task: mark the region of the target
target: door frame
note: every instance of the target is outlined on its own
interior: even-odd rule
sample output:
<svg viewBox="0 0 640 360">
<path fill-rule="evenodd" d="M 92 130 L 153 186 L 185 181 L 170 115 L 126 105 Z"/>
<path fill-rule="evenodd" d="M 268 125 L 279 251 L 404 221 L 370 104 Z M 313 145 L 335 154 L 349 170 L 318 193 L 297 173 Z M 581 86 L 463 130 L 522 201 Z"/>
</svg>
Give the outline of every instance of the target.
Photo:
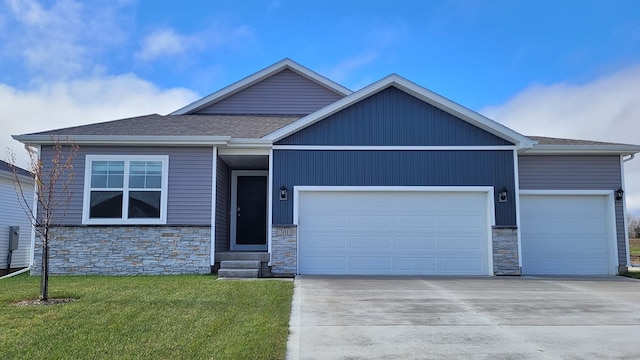
<svg viewBox="0 0 640 360">
<path fill-rule="evenodd" d="M 268 170 L 231 170 L 231 195 L 230 218 L 230 251 L 267 251 L 268 245 L 268 236 L 265 235 L 265 245 L 242 245 L 236 243 L 237 211 L 237 181 L 239 176 L 263 176 L 268 179 Z M 265 211 L 266 217 L 268 214 L 269 203 L 268 198 L 268 194 L 269 180 L 264 190 L 267 195 L 267 202 Z M 267 221 L 267 227 L 264 228 L 265 234 L 268 234 L 269 221 Z"/>
</svg>

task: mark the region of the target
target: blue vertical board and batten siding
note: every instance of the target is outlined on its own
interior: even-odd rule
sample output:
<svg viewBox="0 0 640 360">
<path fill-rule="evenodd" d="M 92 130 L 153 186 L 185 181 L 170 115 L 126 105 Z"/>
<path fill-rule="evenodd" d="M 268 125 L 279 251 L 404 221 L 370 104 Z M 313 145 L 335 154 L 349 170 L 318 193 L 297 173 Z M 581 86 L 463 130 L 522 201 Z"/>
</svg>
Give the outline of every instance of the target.
<svg viewBox="0 0 640 360">
<path fill-rule="evenodd" d="M 616 155 L 561 155 L 521 155 L 519 159 L 519 178 L 521 190 L 603 190 L 614 191 L 622 186 L 622 176 L 620 160 L 620 156 Z M 623 201 L 615 201 L 615 207 L 617 240 L 618 248 L 618 257 L 621 264 L 626 263 L 626 248 Z"/>
<path fill-rule="evenodd" d="M 277 142 L 276 145 L 315 145 L 358 146 L 508 146 L 513 144 L 410 95 L 394 87 L 389 87 L 287 137 Z"/>
<path fill-rule="evenodd" d="M 266 79 L 240 91 L 224 99 L 198 111 L 199 114 L 309 114 L 338 100 L 344 96 L 332 91 L 290 70 L 286 69 Z"/>
<path fill-rule="evenodd" d="M 496 191 L 504 187 L 512 190 L 508 203 L 495 203 L 496 225 L 516 225 L 515 216 L 513 152 L 497 150 L 485 151 L 354 151 L 274 150 L 273 167 L 273 224 L 290 224 L 293 220 L 293 201 L 278 201 L 278 189 L 283 185 L 292 190 L 296 186 L 493 186 Z"/>
<path fill-rule="evenodd" d="M 167 225 L 194 225 L 211 226 L 212 170 L 212 147 L 191 147 L 187 148 L 169 147 L 107 147 L 81 146 L 74 160 L 75 181 L 71 189 L 73 193 L 70 206 L 64 220 L 64 225 L 81 225 L 83 204 L 85 165 L 85 154 L 97 155 L 169 155 Z M 51 146 L 42 146 L 41 156 L 45 166 L 49 163 L 54 151 Z"/>
</svg>

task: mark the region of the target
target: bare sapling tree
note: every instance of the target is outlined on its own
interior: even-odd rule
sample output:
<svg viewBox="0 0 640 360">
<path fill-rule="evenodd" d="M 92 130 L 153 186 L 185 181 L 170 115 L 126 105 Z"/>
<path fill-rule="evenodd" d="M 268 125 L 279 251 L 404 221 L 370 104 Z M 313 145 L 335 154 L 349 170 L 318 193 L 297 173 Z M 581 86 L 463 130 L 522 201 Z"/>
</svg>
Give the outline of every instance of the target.
<svg viewBox="0 0 640 360">
<path fill-rule="evenodd" d="M 29 164 L 27 169 L 35 179 L 35 200 L 26 196 L 31 191 L 26 191 L 25 184 L 21 181 L 16 164 L 16 156 L 14 152 L 7 148 L 7 159 L 12 169 L 14 184 L 20 204 L 29 218 L 38 238 L 42 245 L 40 296 L 40 301 L 45 302 L 49 300 L 48 292 L 49 288 L 49 256 L 51 242 L 56 240 L 56 232 L 62 224 L 69 208 L 73 192 L 73 185 L 75 174 L 73 167 L 73 161 L 79 149 L 77 145 L 67 138 L 63 142 L 58 138 L 52 137 L 51 153 L 47 152 L 46 159 L 42 160 L 42 155 L 34 146 L 24 145 L 29 157 Z"/>
<path fill-rule="evenodd" d="M 627 223 L 629 238 L 632 239 L 640 238 L 640 218 L 636 217 L 632 215 L 627 215 Z"/>
</svg>

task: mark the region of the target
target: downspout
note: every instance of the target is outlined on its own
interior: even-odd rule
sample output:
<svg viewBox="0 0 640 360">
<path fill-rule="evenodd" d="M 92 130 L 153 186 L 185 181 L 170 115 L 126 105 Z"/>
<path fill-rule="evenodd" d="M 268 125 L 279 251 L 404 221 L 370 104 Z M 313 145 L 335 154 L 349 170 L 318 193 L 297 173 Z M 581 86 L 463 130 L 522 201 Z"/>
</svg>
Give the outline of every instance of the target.
<svg viewBox="0 0 640 360">
<path fill-rule="evenodd" d="M 0 280 L 7 278 L 9 278 L 23 273 L 31 270 L 31 266 L 28 267 L 15 272 L 9 274 L 4 276 L 0 277 Z"/>
<path fill-rule="evenodd" d="M 634 264 L 631 263 L 630 252 L 629 237 L 627 217 L 626 197 L 623 196 L 622 200 L 623 214 L 624 237 L 625 239 L 626 264 L 627 268 L 632 267 Z M 632 153 L 625 160 L 624 156 L 620 156 L 621 160 L 620 166 L 621 176 L 622 188 L 626 188 L 624 178 L 624 163 L 634 159 L 636 153 Z"/>
</svg>

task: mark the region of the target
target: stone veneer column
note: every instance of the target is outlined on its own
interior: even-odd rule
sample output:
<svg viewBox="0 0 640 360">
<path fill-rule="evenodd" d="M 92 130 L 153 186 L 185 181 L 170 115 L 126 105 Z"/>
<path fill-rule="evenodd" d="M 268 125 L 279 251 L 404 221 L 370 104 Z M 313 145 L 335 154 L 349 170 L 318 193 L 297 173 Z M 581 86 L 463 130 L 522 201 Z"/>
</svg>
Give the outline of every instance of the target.
<svg viewBox="0 0 640 360">
<path fill-rule="evenodd" d="M 283 225 L 272 225 L 271 250 L 271 271 L 273 275 L 295 275 L 297 270 L 297 225 L 287 224 Z"/>
<path fill-rule="evenodd" d="M 517 231 L 517 227 L 503 226 L 494 226 L 492 230 L 493 256 L 493 266 L 495 275 L 500 275 L 521 276 L 521 269 L 519 265 Z"/>
<path fill-rule="evenodd" d="M 211 272 L 210 261 L 211 228 L 206 226 L 69 226 L 55 229 L 60 235 L 50 243 L 50 273 L 82 275 L 92 274 L 105 275 L 153 275 L 176 274 L 205 274 Z M 42 244 L 39 237 L 36 241 L 34 264 L 31 275 L 40 275 Z"/>
</svg>

